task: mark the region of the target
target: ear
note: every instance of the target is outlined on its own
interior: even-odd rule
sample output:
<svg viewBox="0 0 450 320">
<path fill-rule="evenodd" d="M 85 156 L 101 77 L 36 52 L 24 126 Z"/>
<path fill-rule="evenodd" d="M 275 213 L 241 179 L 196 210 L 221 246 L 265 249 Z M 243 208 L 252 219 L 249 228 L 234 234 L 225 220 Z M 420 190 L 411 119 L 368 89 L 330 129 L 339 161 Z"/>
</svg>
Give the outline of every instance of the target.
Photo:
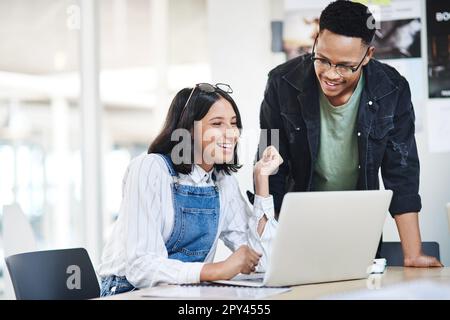
<svg viewBox="0 0 450 320">
<path fill-rule="evenodd" d="M 372 60 L 374 52 L 376 47 L 372 46 L 368 49 L 368 53 L 367 54 L 364 62 L 363 65 L 364 66 L 368 64 L 371 58 Z"/>
</svg>

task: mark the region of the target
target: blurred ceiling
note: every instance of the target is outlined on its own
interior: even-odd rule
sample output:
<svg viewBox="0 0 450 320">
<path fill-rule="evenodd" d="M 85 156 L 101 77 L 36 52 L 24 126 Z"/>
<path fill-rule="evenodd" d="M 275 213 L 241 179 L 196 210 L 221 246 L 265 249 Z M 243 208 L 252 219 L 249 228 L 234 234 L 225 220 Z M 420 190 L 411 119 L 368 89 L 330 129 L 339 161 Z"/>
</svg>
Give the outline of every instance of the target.
<svg viewBox="0 0 450 320">
<path fill-rule="evenodd" d="M 0 66 L 0 71 L 38 75 L 73 72 L 78 70 L 79 30 L 70 26 L 73 10 L 79 8 L 78 0 L 0 0 Z M 152 45 L 151 2 L 160 0 L 99 0 L 100 24 L 100 59 L 102 69 L 126 69 L 153 66 L 158 45 Z M 167 59 L 169 65 L 206 63 L 208 60 L 207 31 L 206 0 L 168 0 L 168 54 Z"/>
</svg>

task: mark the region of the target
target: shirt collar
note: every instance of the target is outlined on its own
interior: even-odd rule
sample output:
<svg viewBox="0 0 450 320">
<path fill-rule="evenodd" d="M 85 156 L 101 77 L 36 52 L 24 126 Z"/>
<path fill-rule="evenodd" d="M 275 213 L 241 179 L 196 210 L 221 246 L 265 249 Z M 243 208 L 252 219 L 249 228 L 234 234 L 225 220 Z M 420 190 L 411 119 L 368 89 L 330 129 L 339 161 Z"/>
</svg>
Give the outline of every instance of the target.
<svg viewBox="0 0 450 320">
<path fill-rule="evenodd" d="M 207 172 L 202 168 L 198 165 L 194 165 L 191 173 L 190 174 L 191 177 L 193 181 L 197 184 L 201 183 L 203 182 L 208 183 L 212 182 L 212 175 L 214 171 L 214 169 L 208 172 Z"/>
</svg>

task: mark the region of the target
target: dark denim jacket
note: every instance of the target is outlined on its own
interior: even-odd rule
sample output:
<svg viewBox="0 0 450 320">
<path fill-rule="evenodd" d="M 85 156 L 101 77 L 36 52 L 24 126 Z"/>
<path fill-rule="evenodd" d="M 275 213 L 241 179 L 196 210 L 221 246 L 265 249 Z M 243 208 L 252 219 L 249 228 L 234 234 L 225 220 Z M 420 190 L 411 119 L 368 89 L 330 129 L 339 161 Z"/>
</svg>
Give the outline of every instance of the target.
<svg viewBox="0 0 450 320">
<path fill-rule="evenodd" d="M 393 215 L 409 212 L 418 212 L 421 208 L 421 199 L 418 193 L 419 185 L 419 162 L 415 139 L 415 117 L 408 82 L 394 68 L 373 59 L 364 67 L 365 85 L 360 101 L 357 122 L 357 130 L 359 153 L 359 176 L 357 186 L 357 190 L 370 190 L 379 189 L 378 173 L 380 168 L 385 188 L 394 191 L 389 211 Z M 267 130 L 267 136 L 260 136 L 260 144 L 264 141 L 271 143 L 271 129 L 279 129 L 279 151 L 284 160 L 276 175 L 270 177 L 270 192 L 274 197 L 275 211 L 279 212 L 284 194 L 289 191 L 310 191 L 313 184 L 313 172 L 319 149 L 320 127 L 319 89 L 310 54 L 307 54 L 289 61 L 277 67 L 270 72 L 260 113 L 260 127 Z M 262 135 L 266 133 L 262 129 Z"/>
</svg>

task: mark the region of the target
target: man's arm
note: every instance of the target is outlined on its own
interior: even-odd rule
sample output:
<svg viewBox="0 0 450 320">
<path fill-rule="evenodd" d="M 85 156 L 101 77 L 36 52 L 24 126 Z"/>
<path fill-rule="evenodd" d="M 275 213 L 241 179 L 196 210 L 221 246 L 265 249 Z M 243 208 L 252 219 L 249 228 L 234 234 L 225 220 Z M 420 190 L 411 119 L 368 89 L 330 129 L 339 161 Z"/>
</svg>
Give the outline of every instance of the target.
<svg viewBox="0 0 450 320">
<path fill-rule="evenodd" d="M 420 267 L 443 266 L 436 258 L 424 255 L 422 251 L 420 231 L 418 219 L 418 213 L 421 208 L 421 200 L 418 193 L 419 185 L 420 167 L 415 138 L 414 113 L 409 86 L 405 79 L 404 86 L 399 90 L 402 90 L 394 118 L 394 128 L 389 138 L 381 166 L 381 170 L 385 188 L 393 191 L 393 196 L 389 210 L 395 220 L 401 241 L 404 257 L 404 265 L 410 267 Z"/>
<path fill-rule="evenodd" d="M 404 266 L 409 267 L 441 267 L 443 266 L 436 258 L 424 255 L 421 249 L 421 239 L 417 212 L 411 212 L 397 215 L 394 218 L 398 229 L 404 255 Z"/>
</svg>

